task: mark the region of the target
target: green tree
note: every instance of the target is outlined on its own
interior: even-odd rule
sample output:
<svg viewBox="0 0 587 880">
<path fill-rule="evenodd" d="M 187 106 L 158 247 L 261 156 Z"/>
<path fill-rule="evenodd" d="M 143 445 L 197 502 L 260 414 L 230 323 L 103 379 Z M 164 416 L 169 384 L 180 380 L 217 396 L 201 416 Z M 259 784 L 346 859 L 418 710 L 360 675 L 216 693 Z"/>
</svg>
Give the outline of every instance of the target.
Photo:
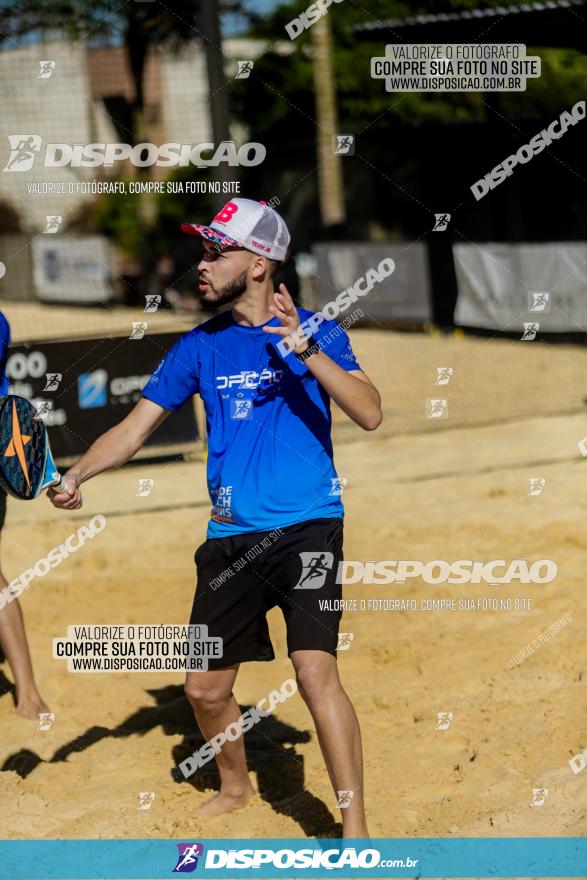
<svg viewBox="0 0 587 880">
<path fill-rule="evenodd" d="M 372 0 L 367 4 L 346 0 L 329 6 L 327 14 L 332 36 L 332 52 L 337 104 L 338 132 L 356 134 L 356 159 L 342 161 L 347 225 L 339 234 L 355 238 L 381 237 L 399 239 L 421 232 L 423 211 L 431 212 L 433 204 L 450 205 L 450 192 L 468 191 L 468 180 L 476 171 L 476 158 L 484 156 L 485 165 L 491 161 L 491 133 L 486 125 L 506 131 L 505 144 L 538 130 L 541 122 L 553 118 L 584 95 L 587 84 L 587 58 L 577 50 L 527 46 L 528 55 L 539 55 L 542 60 L 542 77 L 529 80 L 524 93 L 387 93 L 383 81 L 371 78 L 371 57 L 384 55 L 386 42 L 411 42 L 408 32 L 391 27 L 383 38 L 365 39 L 355 29 L 356 25 L 408 18 L 421 14 L 436 14 L 490 6 L 518 6 L 511 0 L 449 0 L 428 0 L 415 5 L 397 0 Z M 284 26 L 308 7 L 306 0 L 284 3 L 249 30 L 249 35 L 268 40 L 265 52 L 257 59 L 249 80 L 232 82 L 231 103 L 234 112 L 267 147 L 267 158 L 256 189 L 267 192 L 266 180 L 272 180 L 271 190 L 283 198 L 296 241 L 304 248 L 330 234 L 318 221 L 318 160 L 316 146 L 317 115 L 312 72 L 312 27 L 291 41 Z M 490 234 L 490 221 L 481 229 L 487 211 L 479 212 L 479 235 Z M 478 40 L 491 42 L 491 28 Z"/>
<path fill-rule="evenodd" d="M 330 5 L 327 13 L 332 33 L 334 67 L 337 91 L 338 117 L 341 130 L 359 132 L 364 129 L 386 131 L 400 124 L 414 127 L 430 122 L 462 124 L 468 122 L 484 122 L 487 117 L 486 96 L 482 93 L 387 93 L 382 81 L 371 79 L 370 58 L 384 53 L 384 43 L 360 38 L 353 28 L 359 24 L 412 17 L 419 14 L 455 12 L 479 7 L 518 6 L 516 0 L 493 0 L 487 4 L 474 0 L 433 0 L 415 5 L 394 0 L 371 0 L 368 4 L 345 2 Z M 281 4 L 268 18 L 250 28 L 249 35 L 268 39 L 269 49 L 256 61 L 253 76 L 258 88 L 252 90 L 250 81 L 235 81 L 232 88 L 234 110 L 261 139 L 277 142 L 282 140 L 312 138 L 315 131 L 310 29 L 291 42 L 284 26 L 307 7 L 305 0 Z M 528 54 L 539 54 L 543 60 L 541 78 L 529 80 L 525 93 L 502 93 L 499 98 L 500 112 L 515 119 L 544 119 L 564 105 L 571 106 L 587 86 L 587 58 L 581 52 L 570 49 L 528 46 Z M 398 31 L 390 30 L 386 42 L 400 42 L 406 38 Z M 286 48 L 287 55 L 277 47 L 280 41 Z M 490 30 L 485 41 L 491 41 Z"/>
</svg>

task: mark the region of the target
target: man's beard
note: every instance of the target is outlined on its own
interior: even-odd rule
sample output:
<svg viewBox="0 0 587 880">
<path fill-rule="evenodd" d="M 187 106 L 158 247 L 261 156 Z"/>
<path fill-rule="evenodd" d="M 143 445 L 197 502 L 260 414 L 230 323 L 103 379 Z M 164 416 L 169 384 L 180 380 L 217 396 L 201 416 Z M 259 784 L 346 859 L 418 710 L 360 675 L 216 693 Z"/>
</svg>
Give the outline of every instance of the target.
<svg viewBox="0 0 587 880">
<path fill-rule="evenodd" d="M 219 289 L 214 288 L 208 280 L 209 289 L 201 297 L 202 301 L 207 305 L 218 307 L 232 302 L 239 297 L 246 291 L 247 285 L 247 271 L 245 270 L 234 278 L 223 287 Z"/>
</svg>

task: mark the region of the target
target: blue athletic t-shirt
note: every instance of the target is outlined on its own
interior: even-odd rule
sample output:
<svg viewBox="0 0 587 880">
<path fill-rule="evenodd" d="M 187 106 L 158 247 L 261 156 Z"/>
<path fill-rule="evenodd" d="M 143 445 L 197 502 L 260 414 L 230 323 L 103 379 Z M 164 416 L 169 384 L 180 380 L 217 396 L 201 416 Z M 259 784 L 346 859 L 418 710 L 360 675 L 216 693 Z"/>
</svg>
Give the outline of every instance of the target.
<svg viewBox="0 0 587 880">
<path fill-rule="evenodd" d="M 343 516 L 340 482 L 334 469 L 329 396 L 305 365 L 299 362 L 294 353 L 282 358 L 276 346 L 281 337 L 266 333 L 261 326 L 253 327 L 237 324 L 228 310 L 183 335 L 158 366 L 141 394 L 164 408 L 176 412 L 194 393 L 199 393 L 205 405 L 208 437 L 207 479 L 213 510 L 207 533 L 208 538 L 275 529 L 318 517 L 333 518 Z M 335 320 L 325 321 L 312 335 L 319 340 L 325 353 L 347 371 L 360 369 L 351 348 L 349 338 Z M 301 322 L 314 313 L 298 307 Z M 279 327 L 277 317 L 265 324 Z"/>
<path fill-rule="evenodd" d="M 0 314 L 0 396 L 4 396 L 8 394 L 9 388 L 9 384 L 8 379 L 5 374 L 6 364 L 8 356 L 8 347 L 10 343 L 10 328 L 7 319 L 1 311 Z"/>
</svg>

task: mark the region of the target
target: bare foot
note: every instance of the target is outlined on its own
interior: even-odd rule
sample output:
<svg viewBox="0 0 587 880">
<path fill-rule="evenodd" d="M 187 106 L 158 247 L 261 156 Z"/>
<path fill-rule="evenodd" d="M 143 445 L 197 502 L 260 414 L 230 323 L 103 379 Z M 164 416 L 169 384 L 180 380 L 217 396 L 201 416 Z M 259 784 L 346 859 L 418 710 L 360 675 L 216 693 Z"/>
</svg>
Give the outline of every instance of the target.
<svg viewBox="0 0 587 880">
<path fill-rule="evenodd" d="M 39 713 L 49 713 L 50 710 L 39 694 L 28 697 L 18 698 L 15 709 L 16 713 L 24 719 L 39 721 Z"/>
<path fill-rule="evenodd" d="M 255 793 L 253 788 L 249 783 L 249 787 L 240 794 L 231 794 L 220 792 L 215 795 L 203 804 L 197 811 L 197 815 L 205 817 L 212 817 L 244 808 Z"/>
</svg>

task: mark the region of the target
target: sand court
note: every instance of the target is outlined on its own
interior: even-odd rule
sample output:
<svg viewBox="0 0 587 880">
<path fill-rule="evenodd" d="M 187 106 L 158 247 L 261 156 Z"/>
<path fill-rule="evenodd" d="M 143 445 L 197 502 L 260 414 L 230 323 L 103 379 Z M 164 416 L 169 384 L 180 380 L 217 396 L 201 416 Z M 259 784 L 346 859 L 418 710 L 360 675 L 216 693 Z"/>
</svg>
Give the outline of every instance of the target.
<svg viewBox="0 0 587 880">
<path fill-rule="evenodd" d="M 428 583 L 414 577 L 401 584 L 355 583 L 344 587 L 345 600 L 372 601 L 367 611 L 345 610 L 340 630 L 353 636 L 338 658 L 343 682 L 356 707 L 363 733 L 367 814 L 372 836 L 568 836 L 584 834 L 587 796 L 583 780 L 567 763 L 586 746 L 587 652 L 582 626 L 585 616 L 584 563 L 587 546 L 587 499 L 579 488 L 587 464 L 576 445 L 586 432 L 587 356 L 582 347 L 359 329 L 349 331 L 360 364 L 382 391 L 385 421 L 378 432 L 366 435 L 339 412 L 334 413 L 335 463 L 346 484 L 345 558 L 351 560 L 554 560 L 558 574 L 550 583 Z M 203 744 L 184 694 L 182 673 L 68 673 L 64 661 L 52 658 L 52 639 L 64 637 L 68 626 L 179 625 L 187 623 L 194 589 L 193 553 L 204 538 L 209 509 L 203 460 L 135 464 L 97 477 L 84 487 L 84 507 L 76 512 L 55 511 L 45 497 L 26 504 L 10 499 L 2 543 L 3 569 L 11 580 L 98 513 L 106 518 L 106 527 L 73 555 L 32 583 L 22 598 L 38 685 L 56 717 L 45 731 L 13 714 L 8 667 L 0 666 L 0 820 L 6 838 L 271 837 L 337 836 L 338 813 L 309 714 L 297 693 L 244 736 L 252 781 L 258 795 L 243 812 L 210 820 L 195 819 L 195 812 L 218 782 L 213 762 L 185 781 L 176 765 Z M 277 658 L 274 662 L 242 664 L 234 692 L 244 712 L 291 676 L 282 617 L 276 608 L 268 616 Z M 427 399 L 449 399 L 446 419 L 425 418 Z M 495 598 L 501 607 L 451 609 L 449 602 Z M 437 366 L 454 369 L 449 385 L 436 386 Z M 139 477 L 155 481 L 149 497 L 136 497 Z M 567 613 L 572 619 L 547 639 L 538 637 Z M 155 793 L 149 809 L 138 809 L 140 791 Z M 549 789 L 543 805 L 530 807 L 535 789 Z M 379 607 L 384 599 L 404 602 L 403 608 Z"/>
</svg>

